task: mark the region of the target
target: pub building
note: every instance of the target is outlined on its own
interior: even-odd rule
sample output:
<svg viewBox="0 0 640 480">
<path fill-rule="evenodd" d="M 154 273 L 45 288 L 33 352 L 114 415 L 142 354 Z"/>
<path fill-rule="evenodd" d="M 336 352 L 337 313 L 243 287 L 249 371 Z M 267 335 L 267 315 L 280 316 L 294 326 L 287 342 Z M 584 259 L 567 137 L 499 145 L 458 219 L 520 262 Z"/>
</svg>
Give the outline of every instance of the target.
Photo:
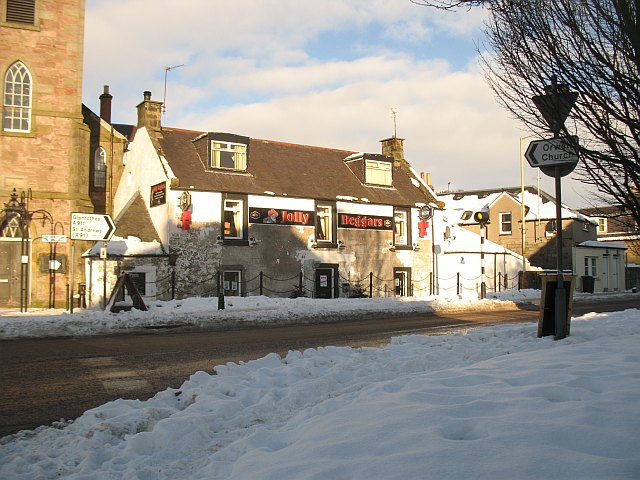
<svg viewBox="0 0 640 480">
<path fill-rule="evenodd" d="M 151 92 L 144 92 L 144 99 L 138 106 L 138 123 L 132 127 L 121 179 L 113 203 L 118 238 L 136 237 L 161 244 L 165 256 L 125 256 L 115 263 L 114 273 L 130 270 L 147 276 L 155 282 L 146 297 L 161 299 L 216 295 L 221 288 L 225 296 L 244 295 L 291 296 L 293 290 L 312 298 L 334 298 L 352 295 L 354 288 L 363 287 L 374 296 L 411 295 L 415 289 L 428 293 L 433 263 L 431 241 L 430 212 L 442 206 L 432 189 L 420 178 L 404 158 L 402 138 L 383 139 L 381 155 L 255 139 L 232 133 L 194 131 L 161 126 L 162 103 L 151 100 Z M 368 291 L 372 277 L 376 287 Z"/>
</svg>

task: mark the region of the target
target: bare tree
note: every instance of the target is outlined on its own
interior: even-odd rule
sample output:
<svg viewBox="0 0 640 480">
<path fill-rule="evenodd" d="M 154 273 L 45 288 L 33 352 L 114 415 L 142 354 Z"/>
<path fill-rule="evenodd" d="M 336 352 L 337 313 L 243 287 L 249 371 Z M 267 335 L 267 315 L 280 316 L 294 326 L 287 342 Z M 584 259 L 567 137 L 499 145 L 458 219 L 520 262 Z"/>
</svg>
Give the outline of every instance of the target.
<svg viewBox="0 0 640 480">
<path fill-rule="evenodd" d="M 574 174 L 582 181 L 595 187 L 599 199 L 618 206 L 635 220 L 637 230 L 640 219 L 640 0 L 411 0 L 417 3 L 447 10 L 481 5 L 492 12 L 485 28 L 487 52 L 482 56 L 485 75 L 499 102 L 531 131 L 539 134 L 550 129 L 531 99 L 542 94 L 554 75 L 571 90 L 580 93 L 577 102 L 562 130 L 562 135 L 577 135 L 579 139 L 578 149 L 581 159 Z"/>
</svg>

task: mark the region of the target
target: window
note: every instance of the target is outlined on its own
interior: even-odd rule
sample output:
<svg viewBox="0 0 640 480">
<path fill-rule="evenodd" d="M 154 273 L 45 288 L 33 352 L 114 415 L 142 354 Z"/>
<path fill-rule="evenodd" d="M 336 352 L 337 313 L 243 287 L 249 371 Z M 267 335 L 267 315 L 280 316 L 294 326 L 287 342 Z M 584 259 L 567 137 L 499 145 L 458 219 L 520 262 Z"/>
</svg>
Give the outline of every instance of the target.
<svg viewBox="0 0 640 480">
<path fill-rule="evenodd" d="M 390 162 L 371 160 L 365 160 L 365 183 L 389 186 L 392 186 L 392 166 Z"/>
<path fill-rule="evenodd" d="M 242 171 L 246 170 L 246 163 L 247 145 L 233 142 L 229 142 L 211 141 L 211 168 L 218 168 Z"/>
<path fill-rule="evenodd" d="M 545 230 L 545 236 L 548 237 L 552 237 L 556 235 L 557 226 L 556 224 L 556 220 L 550 220 L 547 224 Z"/>
<path fill-rule="evenodd" d="M 225 239 L 244 239 L 244 228 L 243 201 L 236 199 L 226 199 L 224 203 L 224 209 L 223 222 L 224 224 L 223 235 Z"/>
<path fill-rule="evenodd" d="M 598 226 L 597 233 L 606 233 L 607 231 L 607 219 L 605 218 L 599 218 L 597 219 L 598 223 Z"/>
<path fill-rule="evenodd" d="M 94 157 L 94 187 L 102 188 L 106 188 L 106 152 L 103 147 L 99 147 L 95 152 Z"/>
<path fill-rule="evenodd" d="M 409 213 L 409 209 L 394 209 L 394 246 L 410 246 L 411 244 L 410 234 Z"/>
<path fill-rule="evenodd" d="M 317 205 L 316 210 L 316 242 L 323 242 L 332 243 L 334 242 L 333 229 L 333 207 L 330 205 Z"/>
<path fill-rule="evenodd" d="M 504 212 L 499 214 L 500 222 L 500 234 L 512 234 L 512 216 L 511 212 Z"/>
<path fill-rule="evenodd" d="M 7 0 L 6 21 L 9 22 L 19 23 L 31 25 L 35 25 L 35 0 Z"/>
<path fill-rule="evenodd" d="M 596 267 L 597 263 L 597 257 L 587 257 L 589 256 L 585 257 L 585 276 L 591 276 L 596 277 L 597 275 L 597 271 Z"/>
<path fill-rule="evenodd" d="M 27 68 L 22 62 L 18 61 L 13 64 L 6 72 L 4 80 L 4 89 L 2 117 L 2 126 L 3 130 L 13 132 L 29 132 L 31 121 L 31 92 L 32 88 L 31 76 Z"/>
</svg>

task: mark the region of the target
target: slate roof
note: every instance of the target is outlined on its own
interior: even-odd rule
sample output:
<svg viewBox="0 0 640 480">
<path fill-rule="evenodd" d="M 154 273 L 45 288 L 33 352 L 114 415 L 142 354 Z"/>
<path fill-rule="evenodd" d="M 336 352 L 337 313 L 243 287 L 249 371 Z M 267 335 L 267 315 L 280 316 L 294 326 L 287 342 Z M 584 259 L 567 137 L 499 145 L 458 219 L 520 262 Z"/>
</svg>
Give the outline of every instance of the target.
<svg viewBox="0 0 640 480">
<path fill-rule="evenodd" d="M 437 201 L 424 185 L 417 179 L 406 161 L 395 162 L 393 168 L 393 187 L 373 186 L 364 184 L 352 169 L 344 159 L 358 152 L 249 138 L 247 173 L 209 169 L 206 154 L 206 138 L 197 139 L 208 133 L 163 127 L 161 131 L 151 132 L 154 143 L 159 147 L 177 181 L 172 181 L 172 187 L 205 191 L 214 191 L 263 195 L 267 194 L 323 200 L 356 199 L 370 203 L 403 206 L 413 206 Z"/>
</svg>

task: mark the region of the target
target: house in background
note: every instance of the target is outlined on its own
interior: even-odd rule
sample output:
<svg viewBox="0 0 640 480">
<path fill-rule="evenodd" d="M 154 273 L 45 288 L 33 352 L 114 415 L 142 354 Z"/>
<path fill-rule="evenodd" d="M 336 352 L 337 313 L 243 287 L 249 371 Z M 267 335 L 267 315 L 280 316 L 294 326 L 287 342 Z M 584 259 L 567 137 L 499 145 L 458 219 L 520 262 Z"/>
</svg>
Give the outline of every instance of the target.
<svg viewBox="0 0 640 480">
<path fill-rule="evenodd" d="M 545 270 L 557 270 L 556 219 L 556 206 L 553 197 L 533 187 L 526 187 L 524 197 L 524 233 L 522 219 L 521 187 L 503 189 L 479 190 L 440 194 L 439 198 L 446 203 L 444 214 L 447 220 L 476 233 L 482 228 L 474 218 L 476 212 L 483 212 L 490 217 L 484 232 L 485 238 L 510 250 L 524 254 L 534 268 Z M 619 291 L 625 289 L 624 272 L 624 253 L 627 248 L 625 244 L 599 241 L 598 228 L 602 228 L 603 222 L 587 216 L 585 211 L 580 212 L 562 205 L 563 248 L 563 268 L 571 271 L 577 276 L 576 290 L 587 292 Z"/>
<path fill-rule="evenodd" d="M 411 295 L 414 289 L 422 291 L 431 289 L 433 265 L 430 222 L 434 207 L 441 206 L 435 194 L 404 159 L 403 139 L 395 137 L 383 140 L 381 154 L 373 154 L 255 139 L 232 133 L 194 131 L 161 126 L 161 102 L 151 100 L 151 92 L 145 92 L 143 100 L 138 106 L 138 121 L 132 132 L 124 159 L 125 166 L 114 199 L 114 215 L 119 237 L 140 236 L 140 224 L 148 225 L 146 242 L 157 241 L 167 256 L 163 265 L 142 256 L 124 259 L 119 268 L 150 272 L 158 281 L 158 298 L 166 298 L 170 289 L 178 297 L 215 295 L 219 287 L 225 295 L 252 295 L 289 296 L 293 292 L 319 298 L 332 298 L 349 295 L 371 282 L 373 296 Z"/>
<path fill-rule="evenodd" d="M 476 233 L 480 233 L 481 229 L 480 225 L 474 218 L 475 212 L 483 212 L 490 217 L 484 232 L 486 239 L 524 255 L 533 266 L 554 271 L 557 267 L 556 226 L 556 206 L 554 198 L 532 186 L 526 186 L 524 194 L 524 236 L 522 218 L 521 187 L 465 191 L 438 195 L 445 204 L 445 215 L 449 221 Z M 574 269 L 572 249 L 581 242 L 597 240 L 596 223 L 588 217 L 563 205 L 562 210 L 563 245 L 563 268 Z"/>
<path fill-rule="evenodd" d="M 581 209 L 581 213 L 588 216 L 598 223 L 597 234 L 597 240 L 603 242 L 614 242 L 623 243 L 627 246 L 626 259 L 626 265 L 640 265 L 640 228 L 630 215 L 623 212 L 618 207 L 611 205 Z"/>
</svg>

